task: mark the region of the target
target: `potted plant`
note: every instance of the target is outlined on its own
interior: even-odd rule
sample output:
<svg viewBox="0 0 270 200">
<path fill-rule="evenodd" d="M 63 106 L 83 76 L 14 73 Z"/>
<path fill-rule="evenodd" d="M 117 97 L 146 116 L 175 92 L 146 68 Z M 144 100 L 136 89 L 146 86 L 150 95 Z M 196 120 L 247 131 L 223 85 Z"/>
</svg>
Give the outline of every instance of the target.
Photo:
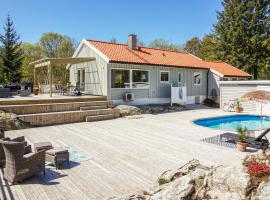
<svg viewBox="0 0 270 200">
<path fill-rule="evenodd" d="M 34 95 L 38 95 L 39 93 L 39 88 L 38 87 L 34 87 L 33 90 Z"/>
<path fill-rule="evenodd" d="M 240 113 L 241 111 L 241 105 L 239 100 L 237 99 L 235 107 L 235 112 Z"/>
<path fill-rule="evenodd" d="M 246 128 L 240 127 L 238 127 L 237 130 L 238 134 L 237 139 L 236 143 L 237 141 L 237 149 L 241 152 L 245 152 L 246 150 L 247 144 L 246 140 L 247 128 L 245 127 Z"/>
</svg>

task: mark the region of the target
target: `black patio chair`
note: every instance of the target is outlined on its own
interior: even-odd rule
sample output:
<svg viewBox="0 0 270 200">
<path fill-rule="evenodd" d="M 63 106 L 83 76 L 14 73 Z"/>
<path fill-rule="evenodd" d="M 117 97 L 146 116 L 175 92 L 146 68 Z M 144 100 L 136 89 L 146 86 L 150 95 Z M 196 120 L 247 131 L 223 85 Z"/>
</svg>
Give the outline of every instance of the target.
<svg viewBox="0 0 270 200">
<path fill-rule="evenodd" d="M 247 146 L 252 148 L 261 149 L 265 150 L 265 149 L 269 148 L 269 141 L 266 136 L 270 131 L 270 128 L 266 128 L 258 137 L 248 137 L 246 138 Z M 225 138 L 227 142 L 231 142 L 236 143 L 237 138 L 237 134 L 232 133 L 228 132 L 221 134 L 220 137 L 221 141 L 225 141 L 222 139 Z"/>
</svg>

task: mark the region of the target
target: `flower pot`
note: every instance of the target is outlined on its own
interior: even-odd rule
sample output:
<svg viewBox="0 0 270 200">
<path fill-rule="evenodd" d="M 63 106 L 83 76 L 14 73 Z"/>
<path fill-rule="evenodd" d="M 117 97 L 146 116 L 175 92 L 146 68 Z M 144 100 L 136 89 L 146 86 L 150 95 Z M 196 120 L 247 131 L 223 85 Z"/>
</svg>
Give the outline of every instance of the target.
<svg viewBox="0 0 270 200">
<path fill-rule="evenodd" d="M 247 143 L 245 142 L 237 142 L 237 149 L 241 152 L 245 152 L 246 151 Z"/>
<path fill-rule="evenodd" d="M 39 88 L 33 88 L 33 91 L 34 95 L 38 95 L 39 93 Z"/>
<path fill-rule="evenodd" d="M 236 107 L 235 110 L 235 112 L 240 113 L 241 112 L 241 108 L 240 107 Z"/>
</svg>

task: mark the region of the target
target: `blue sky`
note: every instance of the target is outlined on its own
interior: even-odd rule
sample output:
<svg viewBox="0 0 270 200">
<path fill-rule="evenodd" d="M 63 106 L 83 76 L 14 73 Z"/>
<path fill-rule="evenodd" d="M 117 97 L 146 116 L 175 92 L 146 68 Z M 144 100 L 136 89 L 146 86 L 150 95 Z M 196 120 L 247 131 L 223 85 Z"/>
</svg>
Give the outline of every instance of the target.
<svg viewBox="0 0 270 200">
<path fill-rule="evenodd" d="M 164 38 L 169 40 L 174 43 L 183 44 L 187 40 L 194 36 L 202 37 L 211 31 L 213 25 L 216 21 L 216 11 L 220 11 L 222 8 L 220 0 L 123 0 L 29 0 L 0 0 L 0 20 L 1 32 L 3 31 L 2 27 L 9 12 L 14 22 L 15 28 L 24 42 L 37 42 L 42 33 L 47 32 L 56 32 L 67 35 L 79 41 L 84 38 L 109 41 L 112 37 L 117 38 L 118 42 L 124 43 L 127 39 L 127 35 L 131 33 L 137 34 L 142 41 L 146 44 L 157 38 Z"/>
</svg>

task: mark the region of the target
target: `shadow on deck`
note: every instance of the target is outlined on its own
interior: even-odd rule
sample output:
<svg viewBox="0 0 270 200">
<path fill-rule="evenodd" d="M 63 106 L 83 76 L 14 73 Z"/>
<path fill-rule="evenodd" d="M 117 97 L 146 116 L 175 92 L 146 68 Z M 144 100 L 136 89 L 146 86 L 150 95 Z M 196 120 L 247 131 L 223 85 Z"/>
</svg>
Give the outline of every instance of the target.
<svg viewBox="0 0 270 200">
<path fill-rule="evenodd" d="M 68 167 L 68 168 L 63 168 L 60 172 L 53 170 L 55 169 L 46 168 L 46 173 L 44 176 L 42 172 L 33 176 L 28 179 L 24 180 L 24 181 L 14 185 L 5 180 L 4 179 L 4 171 L 2 167 L 0 170 L 0 199 L 3 200 L 13 200 L 17 199 L 15 193 L 14 195 L 14 190 L 16 190 L 12 187 L 16 187 L 22 185 L 32 185 L 36 184 L 48 186 L 54 186 L 59 184 L 58 179 L 68 176 L 67 174 L 63 174 L 62 172 L 65 172 L 66 169 L 68 170 L 79 165 L 79 163 L 71 161 Z"/>
</svg>

